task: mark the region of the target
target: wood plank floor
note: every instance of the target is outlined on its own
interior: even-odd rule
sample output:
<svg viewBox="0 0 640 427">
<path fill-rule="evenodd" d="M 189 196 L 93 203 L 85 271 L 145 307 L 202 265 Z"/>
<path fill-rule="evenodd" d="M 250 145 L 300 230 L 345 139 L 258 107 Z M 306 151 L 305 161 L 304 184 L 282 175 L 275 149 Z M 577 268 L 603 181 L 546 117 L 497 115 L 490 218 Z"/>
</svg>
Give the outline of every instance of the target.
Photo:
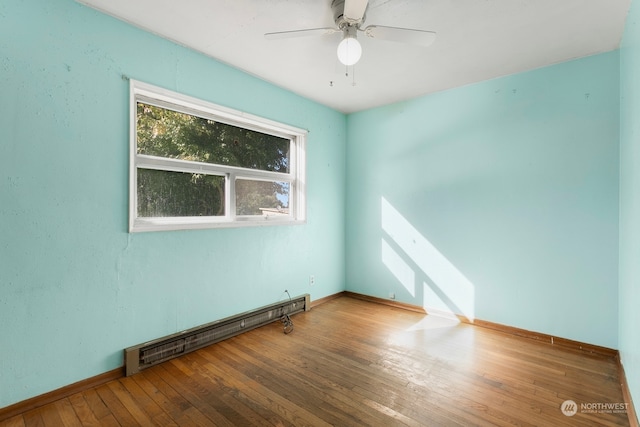
<svg viewBox="0 0 640 427">
<path fill-rule="evenodd" d="M 120 379 L 6 420 L 1 426 L 308 426 L 472 426 L 516 425 L 525 426 L 624 426 L 629 424 L 625 413 L 587 413 L 580 410 L 581 403 L 623 403 L 616 362 L 612 358 L 573 351 L 492 330 L 346 297 L 340 297 L 293 317 L 295 328 L 293 333 L 284 336 L 281 323 L 277 322 L 151 368 L 131 377 Z M 571 418 L 561 414 L 560 405 L 569 398 L 578 404 L 578 413 Z"/>
</svg>

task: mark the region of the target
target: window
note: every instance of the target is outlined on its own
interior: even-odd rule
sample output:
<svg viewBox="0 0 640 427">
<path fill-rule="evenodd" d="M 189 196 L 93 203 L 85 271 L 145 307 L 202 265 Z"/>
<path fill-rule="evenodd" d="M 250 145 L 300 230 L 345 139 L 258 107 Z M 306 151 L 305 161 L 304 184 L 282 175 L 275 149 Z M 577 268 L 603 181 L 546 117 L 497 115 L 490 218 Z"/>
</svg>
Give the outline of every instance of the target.
<svg viewBox="0 0 640 427">
<path fill-rule="evenodd" d="M 131 80 L 130 231 L 146 231 L 301 223 L 305 221 L 305 187 L 304 176 L 306 131 Z"/>
</svg>

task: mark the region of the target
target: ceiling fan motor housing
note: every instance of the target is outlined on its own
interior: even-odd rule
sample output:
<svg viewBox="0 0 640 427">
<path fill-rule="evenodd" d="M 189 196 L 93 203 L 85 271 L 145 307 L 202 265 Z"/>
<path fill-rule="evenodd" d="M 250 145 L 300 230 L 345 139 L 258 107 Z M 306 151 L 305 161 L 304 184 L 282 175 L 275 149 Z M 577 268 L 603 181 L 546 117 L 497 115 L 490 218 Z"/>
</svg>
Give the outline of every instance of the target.
<svg viewBox="0 0 640 427">
<path fill-rule="evenodd" d="M 331 8 L 333 13 L 334 21 L 339 29 L 343 29 L 347 26 L 353 26 L 359 28 L 361 24 L 365 21 L 366 15 L 365 13 L 361 19 L 356 20 L 352 19 L 349 19 L 344 16 L 345 0 L 333 0 L 331 4 Z"/>
</svg>

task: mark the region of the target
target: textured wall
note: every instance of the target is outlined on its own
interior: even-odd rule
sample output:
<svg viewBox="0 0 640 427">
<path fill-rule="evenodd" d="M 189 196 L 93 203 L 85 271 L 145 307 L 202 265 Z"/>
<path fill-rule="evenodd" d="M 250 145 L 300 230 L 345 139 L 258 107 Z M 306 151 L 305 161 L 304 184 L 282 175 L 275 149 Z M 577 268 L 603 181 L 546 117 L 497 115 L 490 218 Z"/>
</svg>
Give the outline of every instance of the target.
<svg viewBox="0 0 640 427">
<path fill-rule="evenodd" d="M 401 301 L 585 342 L 617 348 L 619 57 L 616 51 L 438 93 L 401 103 L 348 116 L 347 263 L 347 289 L 386 298 L 392 293 Z"/>
<path fill-rule="evenodd" d="M 620 157 L 620 300 L 619 335 L 621 358 L 632 395 L 638 412 L 640 408 L 640 335 L 637 328 L 640 323 L 640 150 L 640 82 L 638 78 L 640 71 L 640 4 L 635 0 L 628 15 L 621 51 L 621 132 Z"/>
<path fill-rule="evenodd" d="M 70 0 L 44 1 L 0 1 L 0 342 L 3 349 L 0 361 L 0 408 L 121 366 L 125 347 L 283 299 L 285 288 L 293 295 L 310 292 L 313 300 L 344 290 L 344 200 L 346 116 L 275 87 L 194 52 L 137 29 Z M 307 225 L 128 234 L 128 84 L 123 75 L 310 131 L 307 145 L 308 221 Z M 316 285 L 309 287 L 309 274 L 315 275 Z"/>
</svg>

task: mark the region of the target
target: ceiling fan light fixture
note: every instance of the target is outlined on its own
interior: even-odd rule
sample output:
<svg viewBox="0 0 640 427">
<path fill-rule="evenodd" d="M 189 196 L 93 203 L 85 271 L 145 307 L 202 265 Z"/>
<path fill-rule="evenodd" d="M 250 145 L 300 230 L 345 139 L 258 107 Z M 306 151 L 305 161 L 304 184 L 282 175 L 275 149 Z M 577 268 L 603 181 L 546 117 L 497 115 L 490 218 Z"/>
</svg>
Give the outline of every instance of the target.
<svg viewBox="0 0 640 427">
<path fill-rule="evenodd" d="M 362 53 L 362 48 L 356 37 L 356 27 L 349 26 L 344 29 L 344 38 L 339 44 L 337 50 L 337 54 L 339 61 L 348 67 L 357 63 L 361 57 Z"/>
</svg>

